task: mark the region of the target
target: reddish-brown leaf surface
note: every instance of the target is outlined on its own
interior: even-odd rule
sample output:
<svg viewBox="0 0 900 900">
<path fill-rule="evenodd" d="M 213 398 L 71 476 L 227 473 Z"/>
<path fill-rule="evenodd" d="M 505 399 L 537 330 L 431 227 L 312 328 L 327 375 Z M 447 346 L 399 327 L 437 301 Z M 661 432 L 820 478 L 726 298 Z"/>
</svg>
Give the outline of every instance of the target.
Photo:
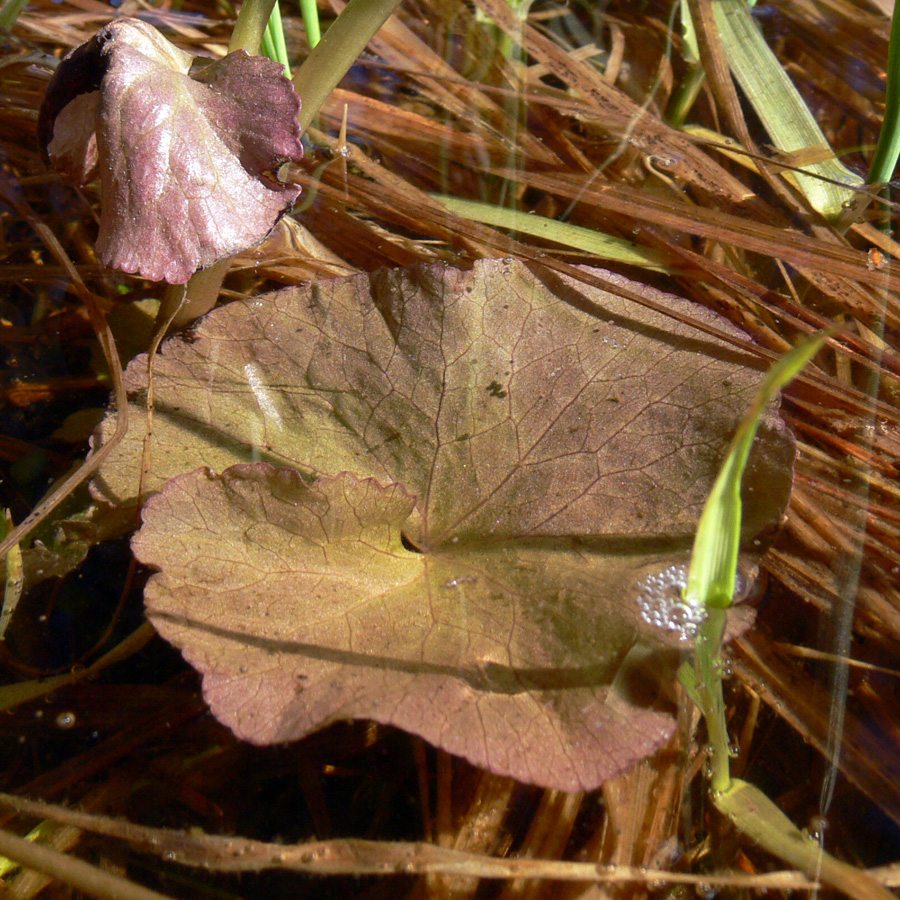
<svg viewBox="0 0 900 900">
<path fill-rule="evenodd" d="M 299 187 L 278 183 L 274 173 L 283 162 L 302 158 L 298 119 L 300 101 L 279 64 L 238 51 L 189 75 L 194 58 L 171 44 L 155 28 L 137 19 L 118 19 L 107 26 L 62 62 L 44 100 L 40 129 L 52 164 L 71 180 L 82 185 L 100 172 L 103 204 L 96 250 L 105 265 L 153 279 L 184 284 L 195 271 L 260 242 L 297 199 Z"/>
<path fill-rule="evenodd" d="M 552 291 L 522 264 L 496 259 L 469 271 L 432 267 L 334 280 L 229 305 L 209 316 L 189 339 L 168 341 L 156 365 L 156 411 L 151 492 L 134 550 L 142 561 L 161 570 L 147 586 L 147 608 L 154 625 L 204 674 L 204 690 L 215 714 L 245 739 L 263 743 L 297 738 L 335 719 L 358 717 L 398 725 L 496 772 L 563 789 L 591 788 L 653 750 L 673 729 L 665 695 L 677 634 L 651 626 L 642 594 L 687 558 L 696 522 L 727 443 L 761 374 L 743 367 L 728 348 L 627 300 L 569 281 Z M 771 413 L 755 451 L 745 494 L 753 535 L 777 523 L 790 492 L 792 443 Z M 121 505 L 136 500 L 142 432 L 137 426 L 102 470 L 94 491 Z M 145 363 L 141 357 L 126 375 L 136 404 L 142 399 Z M 677 298 L 653 293 L 675 309 L 708 317 Z"/>
</svg>

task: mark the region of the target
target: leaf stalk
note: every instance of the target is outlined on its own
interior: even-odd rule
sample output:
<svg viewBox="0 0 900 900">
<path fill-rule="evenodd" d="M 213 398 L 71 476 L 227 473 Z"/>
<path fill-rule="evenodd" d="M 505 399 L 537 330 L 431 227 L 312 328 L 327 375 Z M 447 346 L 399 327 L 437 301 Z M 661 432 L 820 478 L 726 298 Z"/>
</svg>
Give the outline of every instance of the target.
<svg viewBox="0 0 900 900">
<path fill-rule="evenodd" d="M 330 94 L 354 63 L 374 35 L 399 5 L 402 0 L 351 0 L 299 68 L 293 79 L 295 89 L 302 99 L 300 118 L 301 129 L 305 131 L 309 126 Z"/>
<path fill-rule="evenodd" d="M 251 55 L 259 55 L 265 31 L 272 15 L 276 0 L 245 0 L 240 9 L 232 34 L 228 49 L 229 53 L 242 49 Z"/>
</svg>

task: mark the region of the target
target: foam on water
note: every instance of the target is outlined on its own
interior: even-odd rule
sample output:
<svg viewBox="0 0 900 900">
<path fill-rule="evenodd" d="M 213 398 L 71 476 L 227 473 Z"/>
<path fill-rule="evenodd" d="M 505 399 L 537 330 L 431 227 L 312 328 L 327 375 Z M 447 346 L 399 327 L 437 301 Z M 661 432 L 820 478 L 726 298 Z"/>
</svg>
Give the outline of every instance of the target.
<svg viewBox="0 0 900 900">
<path fill-rule="evenodd" d="M 687 642 L 695 637 L 700 626 L 706 617 L 706 610 L 702 605 L 688 603 L 683 597 L 683 591 L 687 583 L 687 565 L 675 564 L 661 571 L 646 576 L 638 585 L 638 602 L 642 617 L 648 624 L 676 634 L 679 640 Z"/>
<path fill-rule="evenodd" d="M 683 595 L 687 582 L 688 564 L 673 564 L 662 570 L 645 576 L 637 585 L 637 599 L 643 620 L 653 626 L 676 634 L 679 640 L 685 642 L 692 641 L 707 616 L 706 608 L 701 604 L 688 602 Z M 738 572 L 736 579 L 734 603 L 744 599 L 750 592 L 753 583 L 744 575 Z"/>
</svg>

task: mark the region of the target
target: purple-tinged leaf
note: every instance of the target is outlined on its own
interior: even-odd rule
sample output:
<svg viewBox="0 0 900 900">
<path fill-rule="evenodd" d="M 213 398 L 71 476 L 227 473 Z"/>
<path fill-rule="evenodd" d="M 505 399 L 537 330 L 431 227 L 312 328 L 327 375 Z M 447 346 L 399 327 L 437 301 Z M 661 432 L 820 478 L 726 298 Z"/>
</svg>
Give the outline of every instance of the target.
<svg viewBox="0 0 900 900">
<path fill-rule="evenodd" d="M 622 565 L 602 554 L 584 552 L 574 540 L 529 546 L 528 541 L 448 546 L 427 555 L 406 549 L 401 536 L 417 500 L 402 488 L 344 474 L 307 485 L 295 470 L 259 464 L 233 467 L 219 477 L 205 468 L 173 480 L 144 510 L 144 526 L 133 547 L 142 562 L 164 569 L 147 588 L 148 615 L 155 626 L 204 676 L 204 694 L 217 716 L 240 737 L 261 745 L 294 739 L 336 720 L 363 717 L 404 728 L 483 767 L 527 781 L 572 790 L 592 787 L 652 752 L 671 734 L 673 721 L 655 680 L 642 670 L 641 637 L 658 648 L 652 665 L 671 676 L 677 652 L 664 653 L 655 634 L 639 620 L 637 607 L 618 602 Z"/>
<path fill-rule="evenodd" d="M 147 615 L 201 672 L 213 712 L 245 739 L 263 743 L 298 738 L 335 719 L 357 717 L 395 724 L 497 772 L 561 789 L 591 788 L 653 750 L 673 729 L 665 691 L 683 625 L 671 597 L 659 596 L 684 573 L 697 520 L 731 435 L 761 377 L 733 349 L 621 297 L 548 275 L 545 282 L 513 261 L 484 261 L 469 272 L 431 266 L 330 281 L 231 304 L 201 321 L 190 340 L 170 339 L 157 357 L 152 492 L 134 548 L 140 560 L 161 570 L 147 585 Z M 793 442 L 771 410 L 751 459 L 745 495 L 747 540 L 776 527 L 790 494 Z M 138 487 L 145 361 L 139 357 L 125 375 L 135 405 L 134 428 L 101 469 L 94 493 L 118 504 L 134 503 Z M 719 319 L 674 297 L 639 288 L 676 310 L 726 327 Z"/>
<path fill-rule="evenodd" d="M 279 64 L 239 51 L 190 74 L 193 58 L 167 41 L 158 31 L 138 19 L 116 20 L 62 62 L 47 94 L 39 127 L 51 162 L 69 179 L 82 184 L 99 170 L 102 190 L 102 207 L 97 251 L 105 265 L 171 283 L 185 283 L 195 271 L 260 242 L 297 199 L 299 187 L 278 183 L 276 173 L 281 164 L 302 158 L 298 118 L 300 102 Z"/>
</svg>

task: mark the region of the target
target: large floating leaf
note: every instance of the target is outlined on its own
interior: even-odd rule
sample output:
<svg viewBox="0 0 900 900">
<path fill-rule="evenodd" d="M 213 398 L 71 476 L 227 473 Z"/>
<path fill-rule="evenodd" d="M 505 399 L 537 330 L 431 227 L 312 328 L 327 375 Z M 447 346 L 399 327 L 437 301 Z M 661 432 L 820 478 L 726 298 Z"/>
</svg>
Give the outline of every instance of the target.
<svg viewBox="0 0 900 900">
<path fill-rule="evenodd" d="M 247 740 L 267 742 L 297 738 L 337 718 L 364 717 L 398 725 L 494 771 L 562 789 L 590 788 L 648 753 L 671 733 L 672 721 L 654 674 L 666 681 L 679 631 L 677 595 L 698 517 L 727 443 L 761 375 L 742 366 L 731 349 L 622 298 L 544 274 L 545 284 L 519 263 L 489 260 L 468 273 L 440 266 L 337 280 L 229 305 L 209 316 L 189 338 L 169 341 L 156 363 L 156 411 L 151 492 L 181 473 L 147 504 L 135 548 L 140 560 L 161 569 L 146 590 L 149 617 L 204 675 L 204 691 L 216 715 Z M 747 518 L 753 534 L 775 525 L 789 496 L 793 447 L 774 413 L 766 420 L 748 473 Z M 136 501 L 141 430 L 136 426 L 94 483 L 96 493 L 122 505 Z M 126 374 L 136 403 L 143 397 L 145 362 L 139 359 Z M 711 315 L 676 298 L 654 293 L 653 298 L 702 319 Z"/>
<path fill-rule="evenodd" d="M 146 22 L 127 18 L 114 21 L 62 60 L 42 105 L 39 131 L 50 161 L 68 179 L 81 185 L 99 175 L 102 183 L 102 212 L 96 250 L 106 265 L 157 280 L 183 284 L 197 270 L 260 242 L 294 203 L 300 188 L 279 183 L 274 172 L 285 162 L 302 158 L 298 117 L 301 103 L 278 63 L 239 51 L 191 73 L 194 60 Z"/>
</svg>

